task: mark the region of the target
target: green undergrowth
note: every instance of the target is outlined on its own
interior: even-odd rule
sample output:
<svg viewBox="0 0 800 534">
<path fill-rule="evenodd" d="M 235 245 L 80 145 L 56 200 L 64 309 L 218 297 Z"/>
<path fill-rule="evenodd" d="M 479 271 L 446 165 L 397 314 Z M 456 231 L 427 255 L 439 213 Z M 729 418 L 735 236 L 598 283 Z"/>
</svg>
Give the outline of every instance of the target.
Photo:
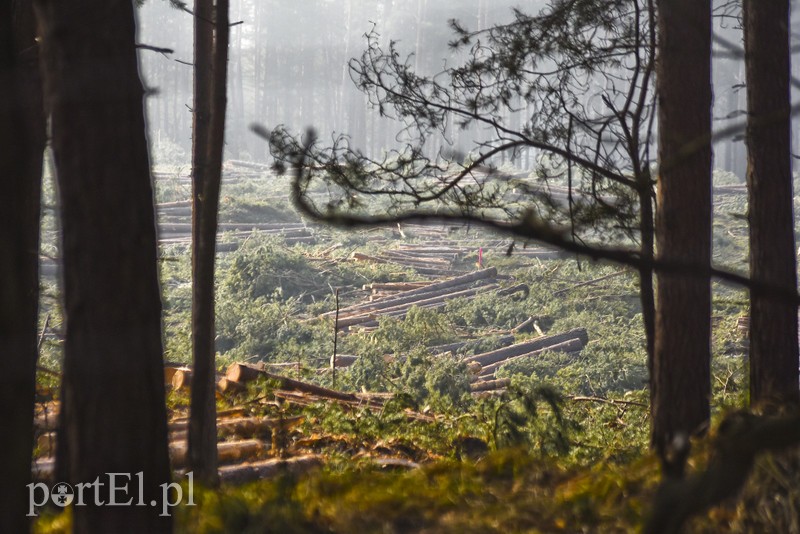
<svg viewBox="0 0 800 534">
<path fill-rule="evenodd" d="M 655 480 L 652 465 L 638 467 L 632 480 L 626 480 L 617 473 L 580 474 L 537 459 L 519 449 L 506 449 L 477 462 L 442 461 L 410 472 L 387 472 L 368 465 L 347 470 L 325 469 L 307 477 L 255 483 L 242 488 L 225 488 L 219 492 L 201 492 L 197 508 L 181 507 L 178 517 L 179 531 L 204 533 L 231 532 L 465 532 L 573 531 L 602 526 L 605 531 L 625 532 L 640 522 L 645 505 L 641 488 L 651 488 Z"/>
<path fill-rule="evenodd" d="M 376 328 L 337 335 L 337 353 L 359 356 L 355 364 L 332 375 L 326 368 L 333 350 L 334 322 L 319 315 L 335 310 L 337 288 L 340 308 L 365 301 L 369 293 L 361 287 L 372 282 L 416 281 L 426 279 L 409 268 L 351 260 L 353 251 L 375 256 L 392 246 L 391 229 L 351 232 L 315 227 L 316 245 L 287 245 L 281 238 L 252 234 L 235 251 L 217 256 L 217 368 L 222 373 L 232 361 L 297 362 L 286 375 L 344 391 L 390 392 L 395 396 L 378 411 L 317 402 L 303 407 L 273 397 L 275 384 L 262 380 L 249 384 L 245 392 L 218 399 L 218 409 L 243 408 L 246 416 L 303 417 L 299 424 L 260 437 L 271 444 L 265 456 L 319 454 L 324 467 L 299 477 L 286 477 L 212 491 L 197 489 L 198 506 L 177 508 L 177 531 L 193 532 L 637 532 L 643 526 L 658 480 L 658 466 L 648 449 L 650 422 L 647 366 L 638 276 L 620 267 L 569 258 L 545 260 L 485 251 L 484 267 L 497 267 L 501 286 L 525 284 L 528 290 L 502 297 L 492 294 L 452 300 L 438 310 L 412 308 L 404 318 L 379 318 Z M 714 509 L 693 521 L 690 532 L 800 532 L 798 461 L 796 453 L 760 458 L 740 500 Z M 716 425 L 727 412 L 747 406 L 748 370 L 746 339 L 737 328 L 737 320 L 748 313 L 747 294 L 738 289 L 715 281 L 712 314 L 712 418 Z M 500 338 L 531 316 L 543 335 L 584 327 L 590 342 L 578 355 L 548 352 L 504 366 L 495 376 L 512 380 L 508 393 L 501 397 L 478 398 L 470 393 L 470 371 L 460 357 L 498 348 Z M 190 363 L 190 262 L 185 247 L 164 247 L 160 263 L 163 292 L 166 360 Z M 274 185 L 265 180 L 224 186 L 220 220 L 232 222 L 288 222 L 300 220 L 284 200 L 274 200 Z M 748 248 L 742 198 L 730 195 L 717 198 L 714 231 L 714 260 L 719 265 L 743 271 Z M 63 322 L 54 284 L 46 284 L 42 319 L 58 332 Z M 60 364 L 61 339 L 43 338 L 41 366 L 58 371 Z M 476 249 L 455 261 L 455 269 L 475 270 L 478 243 L 499 237 L 469 230 Z M 70 512 L 37 521 L 36 532 L 68 531 Z M 693 472 L 705 466 L 711 437 L 697 442 L 688 468 Z M 190 401 L 186 392 L 169 392 L 168 405 L 174 415 L 185 415 Z M 57 396 L 57 378 L 40 372 L 40 401 Z M 430 348 L 463 340 L 472 342 L 452 356 L 434 355 Z M 420 464 L 414 469 L 376 467 L 376 456 Z M 538 336 L 539 332 L 514 332 L 517 343 Z M 170 190 L 169 201 L 184 193 Z"/>
</svg>

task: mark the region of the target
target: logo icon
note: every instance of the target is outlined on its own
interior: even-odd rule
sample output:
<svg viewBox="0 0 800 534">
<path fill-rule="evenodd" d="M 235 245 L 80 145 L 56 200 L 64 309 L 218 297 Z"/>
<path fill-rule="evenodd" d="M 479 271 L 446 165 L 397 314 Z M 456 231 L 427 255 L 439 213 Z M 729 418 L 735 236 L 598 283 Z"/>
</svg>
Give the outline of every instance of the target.
<svg viewBox="0 0 800 534">
<path fill-rule="evenodd" d="M 60 507 L 65 507 L 72 503 L 74 499 L 74 494 L 73 489 L 68 483 L 60 482 L 53 486 L 51 493 L 51 501 L 56 505 Z"/>
</svg>

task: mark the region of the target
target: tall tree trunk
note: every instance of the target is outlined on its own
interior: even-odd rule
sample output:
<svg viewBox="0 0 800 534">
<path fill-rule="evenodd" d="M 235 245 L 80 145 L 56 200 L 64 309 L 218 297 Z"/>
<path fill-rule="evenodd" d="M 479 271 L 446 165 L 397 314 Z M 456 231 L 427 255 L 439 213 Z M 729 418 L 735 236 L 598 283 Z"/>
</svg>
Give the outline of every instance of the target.
<svg viewBox="0 0 800 534">
<path fill-rule="evenodd" d="M 662 459 L 666 474 L 680 475 L 689 436 L 707 423 L 709 415 L 710 377 L 710 320 L 711 290 L 708 272 L 711 258 L 711 147 L 710 142 L 712 95 L 711 86 L 711 0 L 658 0 L 658 42 L 657 87 L 659 110 L 659 170 L 656 225 L 658 259 L 667 262 L 679 262 L 693 265 L 697 272 L 658 273 L 657 281 L 656 328 L 652 383 L 653 444 Z"/>
<path fill-rule="evenodd" d="M 196 3 L 195 33 L 195 123 L 193 156 L 195 173 L 193 179 L 194 196 L 193 225 L 193 288 L 192 325 L 194 374 L 191 395 L 191 416 L 188 439 L 188 454 L 190 466 L 197 480 L 213 487 L 218 481 L 217 469 L 215 371 L 214 268 L 218 210 L 224 140 L 228 46 L 229 37 L 228 18 L 229 0 L 217 0 L 216 14 L 210 0 L 201 0 Z M 207 22 L 214 18 L 215 22 L 213 26 Z M 206 117 L 197 116 L 202 111 Z"/>
<path fill-rule="evenodd" d="M 99 479 L 104 485 L 95 492 L 102 501 L 109 502 L 109 473 L 130 473 L 132 486 L 141 471 L 143 501 L 161 503 L 161 485 L 170 480 L 163 371 L 160 292 L 158 283 L 155 217 L 144 121 L 143 94 L 135 46 L 135 22 L 132 2 L 125 0 L 83 0 L 67 3 L 54 0 L 36 0 L 35 7 L 42 39 L 42 60 L 46 99 L 50 110 L 63 225 L 64 290 L 66 333 L 62 400 L 66 449 L 58 448 L 59 462 L 66 463 L 69 483 L 88 483 Z M 160 506 L 95 506 L 94 500 L 74 509 L 74 532 L 171 532 L 171 517 L 159 516 Z"/>
<path fill-rule="evenodd" d="M 21 1 L 13 2 L 5 1 L 0 4 L 0 148 L 0 175 L 3 185 L 3 193 L 0 197 L 0 320 L 0 373 L 3 378 L 3 386 L 0 390 L 0 450 L 4 450 L 0 471 L 0 532 L 27 532 L 29 528 L 27 485 L 32 477 L 30 469 L 33 444 L 33 413 L 37 343 L 39 280 L 38 264 L 42 157 L 46 139 L 41 83 L 38 71 L 38 49 L 35 43 L 33 12 L 29 2 Z"/>
<path fill-rule="evenodd" d="M 790 16 L 789 0 L 745 0 L 743 4 L 748 118 L 747 134 L 750 241 L 750 270 L 752 279 L 782 287 L 788 292 L 794 292 L 797 286 L 791 163 L 790 62 L 789 24 Z M 750 399 L 752 404 L 770 400 L 798 402 L 798 339 L 797 306 L 785 300 L 751 288 L 750 369 Z"/>
</svg>

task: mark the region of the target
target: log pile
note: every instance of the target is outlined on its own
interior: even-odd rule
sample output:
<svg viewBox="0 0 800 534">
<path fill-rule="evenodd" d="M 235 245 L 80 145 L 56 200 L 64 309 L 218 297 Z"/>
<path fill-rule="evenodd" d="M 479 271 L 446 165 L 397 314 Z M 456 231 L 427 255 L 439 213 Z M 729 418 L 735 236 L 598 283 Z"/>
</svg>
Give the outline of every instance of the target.
<svg viewBox="0 0 800 534">
<path fill-rule="evenodd" d="M 507 240 L 493 240 L 476 243 L 474 239 L 465 242 L 449 239 L 443 239 L 417 244 L 402 244 L 397 247 L 396 251 L 411 253 L 418 256 L 431 254 L 442 256 L 453 256 L 459 260 L 470 254 L 476 254 L 479 249 L 483 249 L 484 258 L 501 257 L 507 255 L 512 243 Z M 533 247 L 527 247 L 523 246 L 514 246 L 511 254 L 532 259 L 557 259 L 565 256 L 562 251 L 554 250 L 539 246 Z"/>
<path fill-rule="evenodd" d="M 227 239 L 217 244 L 217 252 L 228 252 L 238 248 L 239 242 L 250 236 L 253 232 L 264 235 L 282 237 L 286 244 L 307 243 L 315 243 L 316 239 L 310 229 L 303 223 L 234 223 L 219 223 L 218 228 L 218 240 Z M 181 222 L 175 222 L 162 217 L 159 224 L 159 245 L 189 245 L 191 241 L 191 223 Z"/>
<path fill-rule="evenodd" d="M 384 316 L 401 318 L 405 317 L 410 308 L 414 306 L 422 308 L 436 308 L 443 307 L 447 300 L 462 297 L 471 297 L 489 291 L 495 290 L 500 287 L 495 283 L 497 275 L 496 268 L 489 268 L 431 284 L 418 288 L 400 292 L 389 297 L 340 309 L 338 327 L 343 330 L 357 325 L 370 326 L 376 326 L 378 316 Z M 333 318 L 337 313 L 333 311 L 321 315 L 321 317 Z"/>
<path fill-rule="evenodd" d="M 460 273 L 452 269 L 452 261 L 446 258 L 429 256 L 424 257 L 401 251 L 386 251 L 377 255 L 369 255 L 358 252 L 351 253 L 351 260 L 359 262 L 367 262 L 379 264 L 389 264 L 412 269 L 418 273 L 423 275 L 435 277 L 453 276 Z"/>
<path fill-rule="evenodd" d="M 464 360 L 469 365 L 480 365 L 480 369 L 476 374 L 473 382 L 473 391 L 485 391 L 498 388 L 480 389 L 474 389 L 485 382 L 497 382 L 494 375 L 498 369 L 509 363 L 535 357 L 547 351 L 577 354 L 588 344 L 588 335 L 585 329 L 579 328 L 564 333 L 540 337 L 465 358 Z"/>
<path fill-rule="evenodd" d="M 224 466 L 219 469 L 219 476 L 222 483 L 233 485 L 238 485 L 273 477 L 283 474 L 299 475 L 322 465 L 322 458 L 317 455 L 304 455 L 285 459 L 281 458 L 275 458 L 232 466 Z"/>
<path fill-rule="evenodd" d="M 430 352 L 435 355 L 449 353 L 447 352 L 454 353 L 463 349 L 469 349 L 470 346 L 476 345 L 485 340 L 481 339 L 472 339 L 448 344 L 429 347 Z M 493 340 L 493 343 L 499 347 L 506 347 L 514 343 L 514 335 L 505 335 Z"/>
</svg>

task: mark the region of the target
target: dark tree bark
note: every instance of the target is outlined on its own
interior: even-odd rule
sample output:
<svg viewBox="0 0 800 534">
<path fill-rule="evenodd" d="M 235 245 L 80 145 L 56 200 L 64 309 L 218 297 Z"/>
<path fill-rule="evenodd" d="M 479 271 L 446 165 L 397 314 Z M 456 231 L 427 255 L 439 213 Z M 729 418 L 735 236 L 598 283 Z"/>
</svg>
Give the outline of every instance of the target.
<svg viewBox="0 0 800 534">
<path fill-rule="evenodd" d="M 743 5 L 748 116 L 747 138 L 750 241 L 750 270 L 752 279 L 782 287 L 789 293 L 797 288 L 791 162 L 790 71 L 791 64 L 789 34 L 790 6 L 788 0 L 773 0 L 769 1 L 745 0 Z M 797 306 L 783 299 L 770 297 L 757 289 L 751 289 L 750 366 L 750 404 L 771 400 L 796 403 L 798 399 L 798 339 Z"/>
<path fill-rule="evenodd" d="M 193 286 L 192 327 L 194 372 L 191 394 L 191 418 L 188 436 L 188 451 L 189 463 L 198 481 L 211 486 L 216 485 L 218 478 L 217 469 L 215 371 L 214 263 L 224 138 L 229 30 L 228 25 L 228 0 L 218 0 L 214 9 L 210 0 L 199 0 L 196 4 L 195 31 L 195 106 L 193 200 Z"/>
<path fill-rule="evenodd" d="M 711 83 L 711 8 L 709 0 L 659 0 L 658 5 L 658 43 L 657 86 L 659 114 L 659 169 L 656 226 L 658 258 L 663 261 L 693 264 L 702 272 L 709 272 L 711 252 L 711 147 L 710 143 L 712 98 Z M 653 426 L 652 442 L 664 462 L 665 473 L 679 475 L 683 464 L 682 443 L 688 443 L 688 437 L 708 422 L 710 387 L 710 317 L 711 295 L 710 279 L 677 273 L 660 273 L 657 278 L 656 331 L 651 386 Z"/>
<path fill-rule="evenodd" d="M 36 0 L 35 6 L 42 39 L 42 60 L 46 99 L 51 113 L 52 139 L 58 178 L 63 233 L 64 291 L 66 334 L 62 400 L 64 448 L 58 447 L 58 463 L 65 465 L 69 483 L 101 481 L 105 484 L 97 494 L 108 503 L 109 473 L 142 473 L 144 502 L 161 502 L 161 484 L 170 481 L 168 452 L 161 329 L 161 302 L 158 282 L 155 216 L 145 130 L 142 84 L 138 72 L 133 4 L 126 0 L 84 0 L 66 3 L 54 0 Z M 160 517 L 160 506 L 94 506 L 93 501 L 74 509 L 74 532 L 171 532 L 171 517 Z"/>
<path fill-rule="evenodd" d="M 3 192 L 0 196 L 0 326 L 0 447 L 3 452 L 0 473 L 0 532 L 27 532 L 29 528 L 27 484 L 31 481 L 31 462 L 33 443 L 33 413 L 37 352 L 37 336 L 39 281 L 38 263 L 42 156 L 46 140 L 41 83 L 38 71 L 38 48 L 34 42 L 35 28 L 31 4 L 25 1 L 3 1 L 0 5 L 0 148 L 0 176 Z"/>
</svg>

